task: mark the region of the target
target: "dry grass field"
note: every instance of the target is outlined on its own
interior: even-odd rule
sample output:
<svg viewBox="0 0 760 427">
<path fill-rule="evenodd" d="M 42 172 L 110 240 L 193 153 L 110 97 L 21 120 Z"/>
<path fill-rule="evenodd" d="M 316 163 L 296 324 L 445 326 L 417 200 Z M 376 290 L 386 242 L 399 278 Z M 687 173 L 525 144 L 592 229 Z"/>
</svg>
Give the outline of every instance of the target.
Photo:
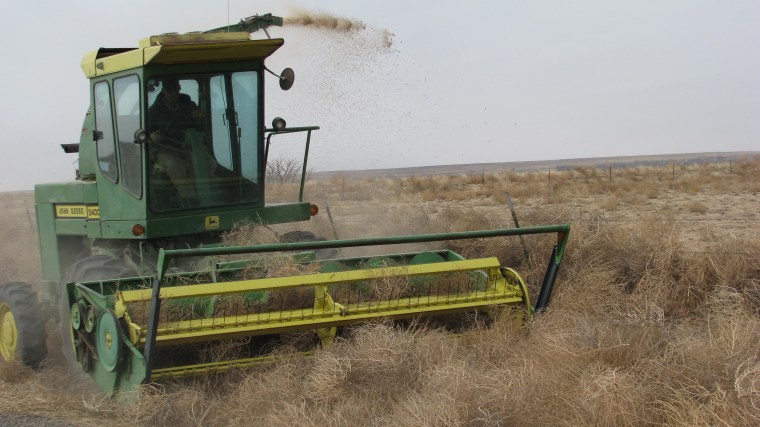
<svg viewBox="0 0 760 427">
<path fill-rule="evenodd" d="M 584 167 L 558 172 L 499 172 L 469 175 L 352 179 L 344 177 L 308 182 L 305 195 L 322 209 L 313 222 L 278 228 L 282 231 L 307 228 L 331 239 L 334 233 L 327 218 L 328 206 L 339 238 L 482 229 L 513 226 L 504 192 L 511 194 L 521 226 L 571 223 L 571 239 L 550 309 L 520 326 L 497 313 L 489 326 L 473 318 L 471 330 L 454 337 L 426 324 L 403 326 L 383 322 L 357 328 L 333 347 L 305 358 L 283 347 L 275 364 L 221 376 L 145 388 L 130 406 L 89 394 L 86 385 L 68 377 L 54 358 L 39 372 L 8 364 L 0 364 L 0 413 L 23 414 L 75 425 L 329 425 L 428 426 L 459 425 L 760 425 L 760 158 L 743 162 L 615 169 Z M 36 239 L 27 209 L 32 210 L 31 194 L 4 194 L 2 280 L 39 278 Z M 518 239 L 489 239 L 445 244 L 467 256 L 498 256 L 504 264 L 517 268 L 534 286 L 541 278 L 553 240 L 548 237 L 527 237 L 527 260 Z M 299 192 L 295 185 L 283 184 L 269 189 L 268 202 L 293 201 Z"/>
</svg>

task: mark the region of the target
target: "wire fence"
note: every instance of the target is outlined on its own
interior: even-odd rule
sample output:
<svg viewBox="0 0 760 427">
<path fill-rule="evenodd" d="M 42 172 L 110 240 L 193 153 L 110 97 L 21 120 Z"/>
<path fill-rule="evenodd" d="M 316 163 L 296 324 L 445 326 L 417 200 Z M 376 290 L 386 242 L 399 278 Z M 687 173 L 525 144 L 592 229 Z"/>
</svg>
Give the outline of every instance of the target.
<svg viewBox="0 0 760 427">
<path fill-rule="evenodd" d="M 390 169 L 386 170 L 353 171 L 326 173 L 314 173 L 313 177 L 318 180 L 336 180 L 347 181 L 367 179 L 382 179 L 387 178 L 410 181 L 439 177 L 462 177 L 472 181 L 480 181 L 484 186 L 487 179 L 506 174 L 530 174 L 538 176 L 545 176 L 547 180 L 558 179 L 565 181 L 585 181 L 591 178 L 607 181 L 612 181 L 623 176 L 619 172 L 638 171 L 646 171 L 647 176 L 661 180 L 673 180 L 709 170 L 727 173 L 747 173 L 757 169 L 750 164 L 758 158 L 746 158 L 731 160 L 721 157 L 702 158 L 678 160 L 615 162 L 605 163 L 598 162 L 580 163 L 572 161 L 568 164 L 559 163 L 546 166 L 528 166 L 490 165 L 490 167 L 476 168 L 463 166 L 431 167 L 439 170 L 425 172 L 423 168 L 414 172 Z M 581 173 L 582 177 L 574 177 L 573 173 Z"/>
<path fill-rule="evenodd" d="M 658 214 L 678 222 L 757 222 L 760 227 L 760 218 L 756 217 L 749 217 L 727 218 L 723 217 L 717 218 L 691 217 L 677 217 L 668 212 L 652 212 L 651 215 L 658 215 Z M 663 220 L 660 218 L 618 218 L 590 216 L 585 218 L 579 218 L 580 221 L 585 222 L 657 222 Z"/>
<path fill-rule="evenodd" d="M 644 214 L 661 215 L 661 218 L 614 218 L 607 216 L 585 216 L 581 213 L 576 220 L 581 223 L 598 224 L 607 222 L 614 223 L 653 223 L 662 221 L 665 216 L 669 219 L 678 222 L 713 222 L 720 223 L 724 222 L 741 223 L 754 223 L 757 227 L 752 234 L 760 235 L 760 219 L 754 215 L 743 217 L 728 218 L 724 217 L 718 218 L 684 217 L 675 217 L 667 212 L 651 211 Z M 702 255 L 721 255 L 740 256 L 744 257 L 751 256 L 760 259 L 760 252 L 736 250 L 713 250 L 707 249 L 693 250 L 677 249 L 673 251 L 679 254 Z M 577 221 L 571 219 L 571 223 Z"/>
</svg>

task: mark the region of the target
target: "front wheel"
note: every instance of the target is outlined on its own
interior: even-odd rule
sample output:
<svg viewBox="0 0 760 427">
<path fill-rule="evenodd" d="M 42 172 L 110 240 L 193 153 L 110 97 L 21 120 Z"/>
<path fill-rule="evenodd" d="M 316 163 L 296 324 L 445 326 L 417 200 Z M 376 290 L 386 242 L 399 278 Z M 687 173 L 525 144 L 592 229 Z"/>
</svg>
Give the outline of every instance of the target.
<svg viewBox="0 0 760 427">
<path fill-rule="evenodd" d="M 101 280 L 107 280 L 131 277 L 138 275 L 131 268 L 127 266 L 124 260 L 103 255 L 95 255 L 78 260 L 71 266 L 62 283 L 61 294 L 59 301 L 59 314 L 60 320 L 59 324 L 62 340 L 62 351 L 70 370 L 75 372 L 83 370 L 86 372 L 89 359 L 80 357 L 78 359 L 74 331 L 71 322 L 71 308 L 76 301 L 71 301 L 65 287 L 68 283 Z"/>
<path fill-rule="evenodd" d="M 36 293 L 29 284 L 18 282 L 13 282 L 0 285 L 0 354 L 5 361 L 17 361 L 36 368 L 47 354 L 45 325 L 46 321 L 42 314 Z"/>
</svg>

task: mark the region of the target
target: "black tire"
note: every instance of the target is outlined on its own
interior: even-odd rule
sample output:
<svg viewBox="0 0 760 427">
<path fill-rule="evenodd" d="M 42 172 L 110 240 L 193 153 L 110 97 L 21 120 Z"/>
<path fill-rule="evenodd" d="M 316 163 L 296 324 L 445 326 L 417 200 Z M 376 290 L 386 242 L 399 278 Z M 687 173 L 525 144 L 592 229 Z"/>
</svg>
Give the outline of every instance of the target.
<svg viewBox="0 0 760 427">
<path fill-rule="evenodd" d="M 10 282 L 0 286 L 0 306 L 2 310 L 9 309 L 15 326 L 15 337 L 11 337 L 15 343 L 15 354 L 7 354 L 3 351 L 2 358 L 7 360 L 8 357 L 37 369 L 47 353 L 45 324 L 47 320 L 43 315 L 36 293 L 29 284 L 18 282 Z"/>
<path fill-rule="evenodd" d="M 67 283 L 133 277 L 137 275 L 134 270 L 128 267 L 124 260 L 102 255 L 97 255 L 81 259 L 73 264 L 69 268 L 61 285 L 61 294 L 59 300 L 59 327 L 62 343 L 62 351 L 70 371 L 81 372 L 74 348 L 72 330 L 70 324 L 70 312 L 72 304 L 64 287 Z"/>
<path fill-rule="evenodd" d="M 327 239 L 320 237 L 309 231 L 292 231 L 280 235 L 279 239 L 281 243 L 309 242 L 320 241 L 326 241 Z M 336 257 L 338 250 L 335 248 L 328 248 L 324 249 L 318 249 L 314 251 L 317 259 L 332 259 Z"/>
</svg>

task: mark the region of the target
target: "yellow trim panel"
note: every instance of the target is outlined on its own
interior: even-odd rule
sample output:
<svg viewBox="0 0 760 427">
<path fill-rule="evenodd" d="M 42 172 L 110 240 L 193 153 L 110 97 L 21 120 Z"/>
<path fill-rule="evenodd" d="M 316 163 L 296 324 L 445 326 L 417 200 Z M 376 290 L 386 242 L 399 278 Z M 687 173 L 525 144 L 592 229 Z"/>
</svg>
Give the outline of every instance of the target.
<svg viewBox="0 0 760 427">
<path fill-rule="evenodd" d="M 159 346 L 183 344 L 204 341 L 293 332 L 324 327 L 341 326 L 379 318 L 388 318 L 399 319 L 455 312 L 475 308 L 506 304 L 523 304 L 523 295 L 518 293 L 499 294 L 484 292 L 473 293 L 420 298 L 404 298 L 382 302 L 371 306 L 366 304 L 354 305 L 335 310 L 293 310 L 252 314 L 166 323 L 158 326 L 156 342 Z M 146 337 L 142 335 L 136 345 L 144 345 Z"/>
<path fill-rule="evenodd" d="M 140 47 L 131 49 L 101 49 L 86 54 L 83 59 L 81 65 L 84 74 L 89 78 L 110 74 L 151 64 L 162 65 L 189 63 L 206 63 L 216 61 L 254 60 L 268 57 L 284 44 L 284 39 L 261 39 L 257 40 L 243 39 L 241 35 L 224 36 L 217 34 L 192 34 L 188 35 L 155 36 L 140 42 Z"/>
<path fill-rule="evenodd" d="M 68 219 L 100 219 L 99 205 L 71 204 L 55 204 L 55 218 Z"/>
<path fill-rule="evenodd" d="M 450 273 L 488 269 L 498 269 L 500 265 L 496 257 L 480 259 L 402 266 L 345 271 L 340 272 L 309 274 L 302 275 L 205 284 L 168 287 L 162 287 L 160 293 L 161 299 L 172 298 L 199 297 L 277 289 L 324 285 L 345 282 L 352 282 L 387 277 Z M 117 292 L 117 298 L 125 303 L 141 301 L 149 301 L 151 297 L 151 289 L 142 289 Z"/>
</svg>

